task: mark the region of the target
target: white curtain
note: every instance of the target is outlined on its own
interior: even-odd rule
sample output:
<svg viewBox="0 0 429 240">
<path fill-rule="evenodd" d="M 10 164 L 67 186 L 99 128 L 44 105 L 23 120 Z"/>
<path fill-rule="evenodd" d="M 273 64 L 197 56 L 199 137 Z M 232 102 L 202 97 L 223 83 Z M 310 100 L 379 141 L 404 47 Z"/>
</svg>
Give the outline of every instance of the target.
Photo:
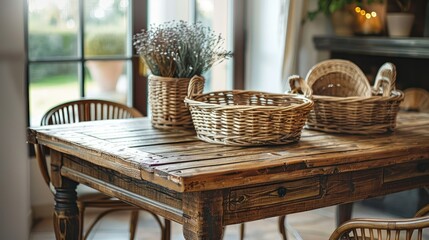
<svg viewBox="0 0 429 240">
<path fill-rule="evenodd" d="M 278 93 L 283 93 L 282 78 L 283 53 L 285 38 L 286 22 L 288 12 L 289 0 L 251 0 L 246 2 L 246 74 L 245 81 L 246 90 L 251 90 Z"/>
<path fill-rule="evenodd" d="M 302 33 L 303 19 L 305 16 L 304 10 L 306 1 L 302 0 L 289 0 L 289 7 L 287 8 L 287 12 L 285 16 L 285 30 L 283 62 L 282 69 L 282 77 L 284 89 L 282 90 L 289 90 L 289 85 L 286 79 L 291 75 L 298 74 L 299 48 L 302 37 Z"/>
</svg>

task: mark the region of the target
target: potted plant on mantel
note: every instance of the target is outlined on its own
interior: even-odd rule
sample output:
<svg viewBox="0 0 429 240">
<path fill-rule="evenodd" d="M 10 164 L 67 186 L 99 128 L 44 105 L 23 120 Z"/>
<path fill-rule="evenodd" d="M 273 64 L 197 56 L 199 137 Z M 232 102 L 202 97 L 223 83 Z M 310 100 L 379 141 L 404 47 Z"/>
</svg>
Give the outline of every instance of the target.
<svg viewBox="0 0 429 240">
<path fill-rule="evenodd" d="M 125 41 L 125 33 L 92 32 L 87 36 L 85 43 L 85 55 L 88 57 L 113 56 L 124 55 L 126 46 Z M 118 80 L 123 71 L 124 65 L 124 61 L 120 60 L 91 60 L 86 62 L 86 65 L 92 78 L 95 82 L 100 90 L 104 92 L 110 92 L 115 91 Z"/>
<path fill-rule="evenodd" d="M 395 2 L 400 11 L 401 12 L 392 12 L 387 14 L 387 23 L 389 36 L 394 37 L 408 37 L 410 34 L 414 20 L 414 14 L 410 13 L 411 1 L 412 0 L 397 0 L 393 1 Z"/>
<path fill-rule="evenodd" d="M 216 35 L 209 27 L 205 27 L 201 23 L 191 24 L 184 21 L 171 21 L 163 24 L 151 26 L 148 30 L 144 30 L 134 36 L 134 44 L 137 51 L 141 58 L 149 69 L 151 73 L 148 78 L 149 94 L 149 100 L 151 111 L 152 124 L 154 127 L 171 129 L 178 128 L 193 128 L 191 116 L 188 107 L 185 105 L 184 100 L 188 93 L 188 85 L 192 77 L 200 77 L 205 72 L 210 69 L 213 65 L 231 57 L 232 53 L 224 49 L 224 40 L 220 35 Z M 204 86 L 198 86 L 198 90 L 201 94 Z"/>
<path fill-rule="evenodd" d="M 361 32 L 360 26 L 356 24 L 358 24 L 358 16 L 364 12 L 356 12 L 356 6 L 363 10 L 364 7 L 369 13 L 375 9 L 377 9 L 378 15 L 379 15 L 377 20 L 381 21 L 381 25 L 378 29 L 382 30 L 384 15 L 385 8 L 383 5 L 384 0 L 318 0 L 317 4 L 317 9 L 308 12 L 308 19 L 313 20 L 319 13 L 323 13 L 326 16 L 330 18 L 334 29 L 335 34 L 341 36 L 351 36 L 357 33 Z"/>
</svg>

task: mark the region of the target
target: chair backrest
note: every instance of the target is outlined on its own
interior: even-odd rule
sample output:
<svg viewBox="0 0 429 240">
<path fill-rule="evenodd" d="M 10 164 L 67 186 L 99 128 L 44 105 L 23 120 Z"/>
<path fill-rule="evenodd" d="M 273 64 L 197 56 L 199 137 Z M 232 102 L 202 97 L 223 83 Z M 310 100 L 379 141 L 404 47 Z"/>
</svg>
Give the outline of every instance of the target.
<svg viewBox="0 0 429 240">
<path fill-rule="evenodd" d="M 429 204 L 416 213 L 415 218 L 401 219 L 356 219 L 348 221 L 336 229 L 331 236 L 329 240 L 403 240 L 420 240 L 427 239 L 423 235 L 423 229 L 429 228 L 429 216 L 425 216 L 429 211 Z"/>
<path fill-rule="evenodd" d="M 129 118 L 144 117 L 139 111 L 135 109 L 122 104 L 105 100 L 93 99 L 84 99 L 64 103 L 54 107 L 47 112 L 42 118 L 41 125 L 65 124 L 70 123 L 74 123 L 86 121 L 90 121 L 112 119 L 124 119 Z"/>
<path fill-rule="evenodd" d="M 143 115 L 136 109 L 122 104 L 110 101 L 97 99 L 83 99 L 81 100 L 77 100 L 64 103 L 54 107 L 46 112 L 41 121 L 41 125 L 50 125 L 74 123 L 86 121 L 91 121 L 113 119 L 122 119 L 143 117 Z M 35 143 L 35 154 L 43 177 L 46 183 L 50 186 L 50 176 L 48 170 L 44 151 L 41 145 Z"/>
</svg>

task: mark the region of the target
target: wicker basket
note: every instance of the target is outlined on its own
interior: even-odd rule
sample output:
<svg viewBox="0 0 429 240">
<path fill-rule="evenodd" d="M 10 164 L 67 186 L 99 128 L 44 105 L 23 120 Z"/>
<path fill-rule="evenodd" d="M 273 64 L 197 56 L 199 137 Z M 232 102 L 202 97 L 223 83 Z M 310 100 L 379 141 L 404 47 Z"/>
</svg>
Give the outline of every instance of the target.
<svg viewBox="0 0 429 240">
<path fill-rule="evenodd" d="M 167 129 L 184 128 L 193 128 L 192 119 L 188 107 L 185 105 L 184 100 L 187 95 L 190 78 L 173 78 L 150 75 L 148 79 L 149 85 L 149 99 L 151 110 L 152 125 L 157 128 Z M 202 93 L 204 85 L 204 78 L 197 76 L 193 77 L 201 79 L 202 84 L 200 84 L 196 90 L 197 92 Z"/>
<path fill-rule="evenodd" d="M 307 128 L 329 132 L 340 133 L 361 134 L 380 133 L 389 131 L 393 131 L 396 125 L 396 118 L 400 103 L 404 97 L 403 93 L 399 90 L 395 90 L 396 70 L 394 65 L 390 63 L 385 63 L 379 70 L 372 90 L 366 78 L 358 67 L 349 61 L 339 60 L 327 60 L 313 67 L 307 75 L 306 80 L 313 91 L 314 108 L 309 115 L 306 125 Z"/>
<path fill-rule="evenodd" d="M 296 94 L 275 94 L 260 92 L 239 90 L 229 91 L 221 91 L 202 94 L 195 94 L 196 90 L 200 84 L 200 79 L 194 79 L 190 81 L 189 90 L 189 94 L 185 101 L 189 106 L 198 138 L 206 142 L 229 145 L 247 146 L 260 145 L 285 144 L 298 141 L 300 138 L 302 129 L 309 113 L 314 103 L 308 98 L 311 94 L 311 88 L 304 88 L 305 96 Z M 293 75 L 290 80 L 291 85 L 307 86 L 302 78 Z M 295 86 L 293 89 L 298 90 Z"/>
</svg>

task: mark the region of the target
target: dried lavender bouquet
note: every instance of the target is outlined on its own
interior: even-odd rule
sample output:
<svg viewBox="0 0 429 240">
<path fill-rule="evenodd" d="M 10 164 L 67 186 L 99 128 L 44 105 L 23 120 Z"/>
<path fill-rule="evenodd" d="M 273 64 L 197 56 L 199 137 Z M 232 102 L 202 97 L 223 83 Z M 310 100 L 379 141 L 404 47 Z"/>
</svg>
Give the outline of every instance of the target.
<svg viewBox="0 0 429 240">
<path fill-rule="evenodd" d="M 231 57 L 232 53 L 223 49 L 224 40 L 221 35 L 217 35 L 208 27 L 204 26 L 200 23 L 190 24 L 184 21 L 171 21 L 158 25 L 151 25 L 148 30 L 143 30 L 135 35 L 133 39 L 135 48 L 150 70 L 152 74 L 164 77 L 189 78 L 195 75 L 201 75 L 208 70 L 215 64 L 219 63 Z"/>
</svg>

